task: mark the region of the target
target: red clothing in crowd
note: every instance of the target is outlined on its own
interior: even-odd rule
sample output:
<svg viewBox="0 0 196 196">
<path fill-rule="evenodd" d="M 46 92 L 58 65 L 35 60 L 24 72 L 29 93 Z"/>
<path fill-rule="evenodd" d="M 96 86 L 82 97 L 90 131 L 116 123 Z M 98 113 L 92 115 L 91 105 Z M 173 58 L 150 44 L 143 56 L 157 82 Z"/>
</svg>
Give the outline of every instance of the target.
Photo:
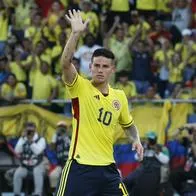
<svg viewBox="0 0 196 196">
<path fill-rule="evenodd" d="M 150 33 L 149 37 L 153 40 L 153 42 L 157 41 L 158 39 L 162 37 L 167 39 L 170 40 L 172 39 L 172 36 L 170 32 L 162 30 L 163 31 L 158 32 L 154 32 Z"/>
<path fill-rule="evenodd" d="M 55 0 L 36 0 L 37 5 L 41 8 L 43 17 L 46 17 L 48 13 L 49 9 L 50 11 L 51 6 L 54 1 Z"/>
</svg>

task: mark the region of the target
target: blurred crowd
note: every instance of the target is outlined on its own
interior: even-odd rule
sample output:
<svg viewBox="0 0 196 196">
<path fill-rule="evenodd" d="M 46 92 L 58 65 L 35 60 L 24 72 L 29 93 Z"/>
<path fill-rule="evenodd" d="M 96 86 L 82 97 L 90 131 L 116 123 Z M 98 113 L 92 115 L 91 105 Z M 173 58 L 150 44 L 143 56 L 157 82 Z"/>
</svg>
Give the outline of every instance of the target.
<svg viewBox="0 0 196 196">
<path fill-rule="evenodd" d="M 3 138 L 0 134 L 0 153 L 3 152 L 9 155 L 10 159 L 14 160 L 9 168 L 9 165 L 2 167 L 3 163 L 1 162 L 0 167 L 1 177 L 0 192 L 4 192 L 9 191 L 14 193 L 14 196 L 19 196 L 23 192 L 29 196 L 30 192 L 33 196 L 50 196 L 54 192 L 65 164 L 68 158 L 69 151 L 71 140 L 71 127 L 67 125 L 64 121 L 59 121 L 56 125 L 55 131 L 52 137 L 51 143 L 48 143 L 46 139 L 39 134 L 39 130 L 36 124 L 31 121 L 24 122 L 24 124 L 21 136 L 16 138 Z M 138 195 L 145 196 L 147 195 L 156 196 L 160 195 L 165 196 L 174 196 L 174 193 L 184 196 L 192 194 L 194 196 L 196 193 L 196 124 L 186 124 L 175 129 L 171 137 L 171 140 L 164 145 L 159 144 L 157 139 L 158 137 L 155 131 L 151 130 L 147 131 L 145 138 L 142 138 L 142 142 L 144 147 L 144 159 L 139 162 L 137 154 L 135 152 L 131 152 L 131 148 L 129 146 L 129 157 L 133 156 L 137 167 L 134 171 L 128 173 L 122 177 L 130 195 Z M 178 159 L 174 166 L 172 163 L 176 157 L 174 156 L 179 156 L 180 149 L 184 151 L 182 155 L 182 160 Z M 2 160 L 6 159 L 5 155 L 0 154 Z M 172 147 L 171 143 L 175 143 L 175 147 Z"/>
<path fill-rule="evenodd" d="M 76 67 L 79 73 L 85 77 L 90 79 L 89 65 L 91 61 L 91 56 L 94 50 L 100 47 L 106 47 L 112 50 L 116 57 L 116 73 L 111 80 L 111 85 L 124 90 L 128 99 L 159 99 L 163 98 L 196 99 L 196 77 L 195 73 L 196 63 L 196 12 L 196 1 L 192 0 L 103 0 L 100 1 L 96 0 L 28 0 L 0 0 L 0 91 L 1 105 L 8 105 L 17 103 L 23 99 L 46 100 L 39 105 L 55 112 L 63 112 L 64 107 L 64 103 L 51 104 L 52 99 L 68 99 L 61 77 L 61 71 L 60 58 L 65 44 L 71 30 L 70 25 L 66 20 L 64 16 L 68 9 L 80 9 L 84 20 L 90 17 L 90 22 L 84 34 L 80 40 L 72 62 Z"/>
</svg>

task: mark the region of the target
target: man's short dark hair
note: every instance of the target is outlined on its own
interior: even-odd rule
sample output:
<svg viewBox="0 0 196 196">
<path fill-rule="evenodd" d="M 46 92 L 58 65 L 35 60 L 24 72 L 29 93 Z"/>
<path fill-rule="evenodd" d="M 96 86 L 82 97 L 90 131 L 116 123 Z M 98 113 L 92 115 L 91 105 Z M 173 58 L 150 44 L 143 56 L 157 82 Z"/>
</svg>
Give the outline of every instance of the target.
<svg viewBox="0 0 196 196">
<path fill-rule="evenodd" d="M 105 57 L 110 59 L 115 60 L 115 56 L 114 56 L 113 52 L 105 48 L 98 48 L 100 49 L 96 49 L 93 54 L 91 60 L 92 62 L 94 57 L 99 57 L 100 56 Z"/>
</svg>

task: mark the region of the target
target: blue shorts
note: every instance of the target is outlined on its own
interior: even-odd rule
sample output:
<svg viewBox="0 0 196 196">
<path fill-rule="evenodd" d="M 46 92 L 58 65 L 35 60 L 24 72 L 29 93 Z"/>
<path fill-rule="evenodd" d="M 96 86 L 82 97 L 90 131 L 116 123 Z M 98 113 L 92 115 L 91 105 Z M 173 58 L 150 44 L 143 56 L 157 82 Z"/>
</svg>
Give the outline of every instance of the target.
<svg viewBox="0 0 196 196">
<path fill-rule="evenodd" d="M 56 191 L 56 196 L 128 196 L 128 193 L 124 185 L 121 180 L 120 176 L 115 164 L 113 164 L 106 166 L 99 166 L 83 165 L 78 163 L 74 160 L 69 160 L 66 164 L 62 172 L 59 184 Z"/>
</svg>

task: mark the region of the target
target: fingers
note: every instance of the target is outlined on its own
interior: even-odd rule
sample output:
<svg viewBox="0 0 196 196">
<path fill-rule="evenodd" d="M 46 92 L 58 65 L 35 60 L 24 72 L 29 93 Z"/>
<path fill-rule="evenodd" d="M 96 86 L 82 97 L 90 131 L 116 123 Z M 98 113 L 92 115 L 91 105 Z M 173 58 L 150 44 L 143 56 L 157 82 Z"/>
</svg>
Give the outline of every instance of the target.
<svg viewBox="0 0 196 196">
<path fill-rule="evenodd" d="M 65 16 L 68 21 L 70 22 L 71 20 L 71 18 L 66 14 Z"/>
<path fill-rule="evenodd" d="M 84 24 L 86 28 L 89 23 L 90 21 L 90 18 L 88 18 L 84 23 Z"/>
<path fill-rule="evenodd" d="M 136 149 L 135 144 L 132 144 L 132 151 L 134 151 Z"/>
<path fill-rule="evenodd" d="M 77 18 L 81 18 L 80 11 L 81 10 L 77 10 L 77 12 L 74 8 L 73 10 L 68 10 L 68 14 L 65 15 L 66 19 L 69 21 L 72 19 Z"/>
<path fill-rule="evenodd" d="M 73 16 L 74 11 L 73 10 L 73 14 L 71 10 L 68 10 L 68 11 L 70 18 L 74 18 L 74 14 Z"/>
<path fill-rule="evenodd" d="M 138 155 L 139 161 L 142 161 L 143 159 L 143 149 L 142 145 L 138 144 L 133 144 L 132 146 L 132 150 L 136 150 L 136 151 Z"/>
</svg>

